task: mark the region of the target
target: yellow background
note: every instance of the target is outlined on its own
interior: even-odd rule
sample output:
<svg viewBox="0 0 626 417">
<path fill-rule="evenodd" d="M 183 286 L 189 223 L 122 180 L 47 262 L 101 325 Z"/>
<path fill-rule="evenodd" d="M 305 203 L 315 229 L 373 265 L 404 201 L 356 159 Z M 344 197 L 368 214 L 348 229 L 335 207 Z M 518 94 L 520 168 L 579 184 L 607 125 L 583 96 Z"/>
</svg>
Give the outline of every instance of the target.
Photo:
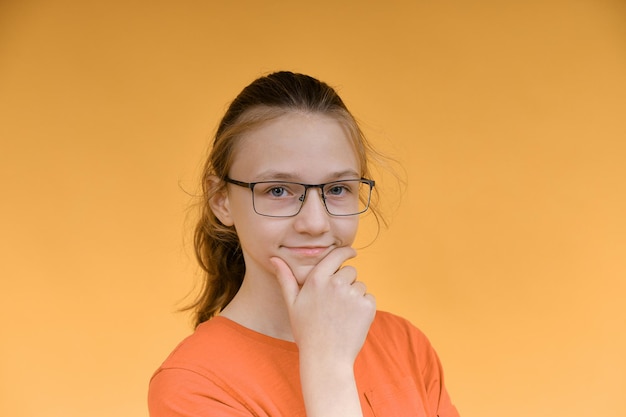
<svg viewBox="0 0 626 417">
<path fill-rule="evenodd" d="M 275 1 L 253 2 L 199 1 L 5 1 L 0 2 L 0 333 L 0 416 L 147 416 L 145 397 L 150 374 L 191 327 L 188 315 L 173 313 L 195 284 L 197 271 L 189 242 L 194 215 L 188 209 L 209 138 L 227 103 L 249 82 L 270 70 L 285 69 L 307 72 L 336 86 L 373 141 L 401 162 L 408 185 L 398 207 L 394 182 L 381 178 L 393 224 L 372 246 L 362 251 L 356 265 L 382 308 L 406 316 L 428 334 L 444 362 L 450 392 L 463 416 L 626 416 L 626 2 L 616 0 L 522 1 Z"/>
</svg>

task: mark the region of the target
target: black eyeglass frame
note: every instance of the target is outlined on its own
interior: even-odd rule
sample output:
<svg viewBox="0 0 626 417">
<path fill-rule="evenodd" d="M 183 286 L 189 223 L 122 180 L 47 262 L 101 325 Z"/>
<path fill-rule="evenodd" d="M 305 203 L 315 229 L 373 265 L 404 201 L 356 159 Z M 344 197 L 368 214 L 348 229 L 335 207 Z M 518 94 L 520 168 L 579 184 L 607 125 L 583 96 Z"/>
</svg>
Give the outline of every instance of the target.
<svg viewBox="0 0 626 417">
<path fill-rule="evenodd" d="M 252 198 L 253 208 L 256 213 L 262 216 L 269 217 L 284 218 L 293 217 L 299 214 L 303 206 L 306 199 L 307 193 L 310 188 L 319 188 L 321 192 L 321 198 L 327 213 L 332 216 L 339 217 L 355 216 L 366 212 L 369 208 L 371 201 L 371 194 L 376 182 L 366 178 L 343 180 L 337 180 L 326 183 L 318 184 L 308 184 L 289 181 L 279 181 L 275 180 L 271 181 L 246 182 L 235 180 L 229 177 L 225 177 L 224 181 L 231 184 L 250 189 L 252 194 Z M 256 209 L 254 197 L 254 187 L 258 184 L 268 184 L 268 183 L 291 184 L 304 186 L 304 193 L 298 198 L 301 202 L 300 207 L 297 212 L 291 215 L 283 215 L 279 216 L 260 213 Z M 356 213 L 344 214 L 332 214 L 329 210 L 326 203 L 326 197 L 324 193 L 324 187 L 331 184 L 344 182 L 347 181 L 360 181 L 361 183 L 369 185 L 369 189 L 368 198 L 364 209 Z"/>
</svg>

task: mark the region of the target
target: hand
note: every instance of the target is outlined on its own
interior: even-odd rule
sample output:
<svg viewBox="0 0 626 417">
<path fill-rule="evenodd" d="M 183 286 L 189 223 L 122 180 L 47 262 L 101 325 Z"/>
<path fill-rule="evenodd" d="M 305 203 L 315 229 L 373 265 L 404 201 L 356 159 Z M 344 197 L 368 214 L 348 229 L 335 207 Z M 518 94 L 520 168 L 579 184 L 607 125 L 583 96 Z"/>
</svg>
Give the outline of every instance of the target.
<svg viewBox="0 0 626 417">
<path fill-rule="evenodd" d="M 282 290 L 289 314 L 294 339 L 300 350 L 301 358 L 308 358 L 320 366 L 322 362 L 328 364 L 347 364 L 351 367 L 364 342 L 375 314 L 375 298 L 367 293 L 365 284 L 356 280 L 358 274 L 353 266 L 341 266 L 345 261 L 356 256 L 356 251 L 349 247 L 341 247 L 333 250 L 310 272 L 301 289 L 288 265 L 281 258 L 274 258 L 270 260 L 276 271 L 276 276 Z"/>
</svg>

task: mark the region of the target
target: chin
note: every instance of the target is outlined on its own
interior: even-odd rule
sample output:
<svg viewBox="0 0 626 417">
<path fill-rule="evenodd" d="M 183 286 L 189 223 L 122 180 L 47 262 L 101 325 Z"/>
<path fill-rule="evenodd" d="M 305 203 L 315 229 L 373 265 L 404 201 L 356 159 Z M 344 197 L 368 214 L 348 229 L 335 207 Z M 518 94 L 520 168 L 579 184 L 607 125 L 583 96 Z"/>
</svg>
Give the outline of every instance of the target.
<svg viewBox="0 0 626 417">
<path fill-rule="evenodd" d="M 309 274 L 313 269 L 316 266 L 312 265 L 303 265 L 296 267 L 292 268 L 292 271 L 297 282 L 298 282 L 299 286 L 302 286 L 306 280 L 306 279 Z"/>
</svg>

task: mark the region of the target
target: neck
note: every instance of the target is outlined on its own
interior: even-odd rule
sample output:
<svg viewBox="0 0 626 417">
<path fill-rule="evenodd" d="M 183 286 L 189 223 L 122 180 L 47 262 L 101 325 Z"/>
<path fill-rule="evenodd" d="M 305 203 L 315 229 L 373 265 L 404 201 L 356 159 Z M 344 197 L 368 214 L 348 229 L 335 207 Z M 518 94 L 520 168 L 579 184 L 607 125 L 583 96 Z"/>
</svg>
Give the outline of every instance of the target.
<svg viewBox="0 0 626 417">
<path fill-rule="evenodd" d="M 271 337 L 289 341 L 294 341 L 287 309 L 279 286 L 274 276 L 256 277 L 251 277 L 246 273 L 241 287 L 231 302 L 222 310 L 221 315 L 245 327 Z"/>
</svg>

